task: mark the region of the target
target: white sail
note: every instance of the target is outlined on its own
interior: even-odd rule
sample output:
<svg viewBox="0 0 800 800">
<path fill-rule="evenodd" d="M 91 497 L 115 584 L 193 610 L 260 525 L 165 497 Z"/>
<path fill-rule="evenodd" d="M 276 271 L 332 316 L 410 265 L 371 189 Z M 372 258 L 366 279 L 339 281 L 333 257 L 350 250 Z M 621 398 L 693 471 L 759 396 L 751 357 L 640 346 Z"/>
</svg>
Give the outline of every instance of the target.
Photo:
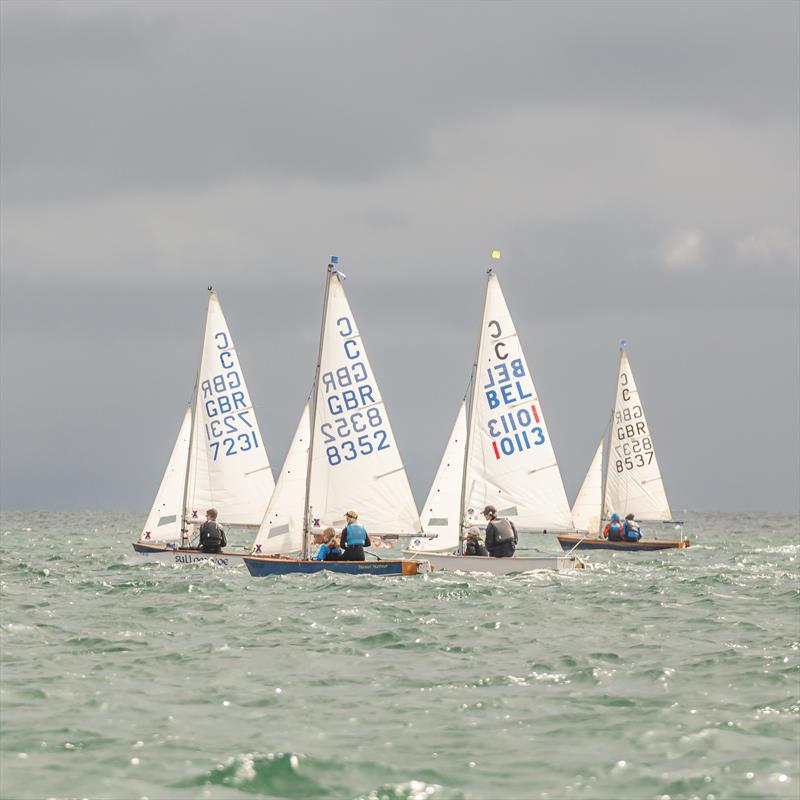
<svg viewBox="0 0 800 800">
<path fill-rule="evenodd" d="M 640 520 L 671 520 L 671 514 L 655 453 L 652 436 L 646 421 L 640 396 L 635 383 L 626 352 L 622 348 L 621 353 L 615 405 L 611 428 L 607 469 L 605 500 L 605 510 L 607 514 L 615 512 L 622 516 L 632 512 Z"/>
<path fill-rule="evenodd" d="M 140 536 L 140 541 L 177 541 L 181 539 L 182 504 L 191 426 L 191 406 L 186 411 L 174 446 L 155 499 Z"/>
<path fill-rule="evenodd" d="M 429 493 L 422 510 L 421 521 L 423 530 L 428 536 L 435 535 L 432 539 L 421 537 L 413 539 L 409 546 L 413 549 L 420 551 L 433 551 L 451 549 L 458 546 L 460 533 L 460 513 L 464 455 L 466 446 L 466 405 L 462 402 L 455 423 Z"/>
<path fill-rule="evenodd" d="M 591 463 L 572 508 L 572 519 L 577 531 L 594 533 L 600 530 L 601 517 L 602 483 L 602 467 L 604 443 L 602 439 L 597 448 Z"/>
<path fill-rule="evenodd" d="M 302 550 L 305 496 L 310 432 L 309 404 L 306 404 L 293 438 L 276 485 L 259 530 L 253 544 L 253 552 L 265 555 L 295 553 Z"/>
<path fill-rule="evenodd" d="M 369 532 L 384 534 L 417 534 L 420 530 L 420 522 L 401 457 L 390 424 L 388 415 L 338 273 L 332 272 L 329 276 L 316 392 L 308 500 L 313 525 L 342 527 L 346 510 L 354 509 Z"/>
<path fill-rule="evenodd" d="M 480 513 L 486 504 L 494 505 L 500 515 L 511 517 L 518 529 L 529 530 L 567 531 L 573 529 L 571 514 L 562 479 L 537 393 L 514 325 L 496 275 L 490 271 L 480 339 L 470 422 L 469 450 L 465 484 L 466 522 L 484 523 Z"/>
<path fill-rule="evenodd" d="M 203 521 L 206 508 L 218 508 L 220 522 L 231 525 L 259 525 L 263 519 L 267 504 L 274 488 L 274 481 L 264 444 L 233 341 L 216 293 L 210 291 L 202 355 L 196 388 L 195 413 L 189 457 L 189 472 L 186 487 L 186 512 L 189 523 Z"/>
</svg>

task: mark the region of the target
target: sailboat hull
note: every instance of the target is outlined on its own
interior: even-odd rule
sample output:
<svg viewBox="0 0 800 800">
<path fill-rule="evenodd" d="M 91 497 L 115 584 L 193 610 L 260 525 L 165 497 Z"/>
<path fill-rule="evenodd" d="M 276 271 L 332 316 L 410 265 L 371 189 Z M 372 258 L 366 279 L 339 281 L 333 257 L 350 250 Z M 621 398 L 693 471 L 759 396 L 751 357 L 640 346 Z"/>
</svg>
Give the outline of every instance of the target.
<svg viewBox="0 0 800 800">
<path fill-rule="evenodd" d="M 585 563 L 576 557 L 549 556 L 498 558 L 449 554 L 424 553 L 424 555 L 410 551 L 404 551 L 405 555 L 412 557 L 422 557 L 430 563 L 432 570 L 440 570 L 489 573 L 495 575 L 507 575 L 532 571 L 546 570 L 564 572 L 585 568 Z"/>
<path fill-rule="evenodd" d="M 381 560 L 357 562 L 353 561 L 321 561 L 251 556 L 243 559 L 251 575 L 259 578 L 273 575 L 310 574 L 326 571 L 341 574 L 399 576 L 408 576 L 420 574 L 428 571 L 427 563 L 413 560 Z"/>
<path fill-rule="evenodd" d="M 600 550 L 623 551 L 629 552 L 634 551 L 641 551 L 645 552 L 668 549 L 684 549 L 690 547 L 690 542 L 686 540 L 668 540 L 644 539 L 637 542 L 617 541 L 610 541 L 604 538 L 592 537 L 582 537 L 578 535 L 558 535 L 558 541 L 564 551 L 579 550 Z"/>
<path fill-rule="evenodd" d="M 247 553 L 242 552 L 236 553 L 227 551 L 216 554 L 206 554 L 194 549 L 169 547 L 163 544 L 136 542 L 132 545 L 136 554 L 143 557 L 149 563 L 158 563 L 179 565 L 207 563 L 219 567 L 241 566 Z"/>
</svg>

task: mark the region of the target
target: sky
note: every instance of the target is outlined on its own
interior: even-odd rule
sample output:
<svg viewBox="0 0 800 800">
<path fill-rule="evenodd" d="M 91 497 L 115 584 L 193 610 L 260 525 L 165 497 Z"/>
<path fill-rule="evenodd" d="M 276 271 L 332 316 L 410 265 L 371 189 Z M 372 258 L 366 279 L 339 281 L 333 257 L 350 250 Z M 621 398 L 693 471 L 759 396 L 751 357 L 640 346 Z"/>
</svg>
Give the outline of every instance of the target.
<svg viewBox="0 0 800 800">
<path fill-rule="evenodd" d="M 575 496 L 611 411 L 619 340 L 625 338 L 673 510 L 797 510 L 800 506 L 800 5 L 796 2 L 209 2 L 4 2 L 0 6 L 0 507 L 7 510 L 148 510 L 196 378 L 208 284 L 220 294 L 276 477 L 314 377 L 326 265 L 335 253 L 419 505 L 424 501 L 466 387 L 475 349 L 490 251 L 502 251 L 496 268 L 530 366 L 570 500 Z"/>
</svg>

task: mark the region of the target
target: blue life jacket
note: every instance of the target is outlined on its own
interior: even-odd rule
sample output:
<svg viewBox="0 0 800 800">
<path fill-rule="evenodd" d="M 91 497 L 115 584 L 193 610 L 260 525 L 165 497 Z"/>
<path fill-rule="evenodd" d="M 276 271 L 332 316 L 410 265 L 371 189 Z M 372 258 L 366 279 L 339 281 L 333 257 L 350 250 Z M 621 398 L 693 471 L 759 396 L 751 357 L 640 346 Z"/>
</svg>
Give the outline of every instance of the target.
<svg viewBox="0 0 800 800">
<path fill-rule="evenodd" d="M 623 534 L 623 538 L 630 541 L 639 541 L 641 538 L 641 532 L 636 522 L 632 521 L 626 520 L 624 524 Z"/>
<path fill-rule="evenodd" d="M 333 554 L 337 556 L 341 555 L 343 551 L 339 548 L 335 547 L 331 547 L 327 544 L 323 543 L 320 547 L 316 555 L 313 560 L 322 561 L 327 560 L 330 554 Z"/>
<path fill-rule="evenodd" d="M 618 541 L 622 539 L 622 533 L 623 527 L 621 523 L 616 521 L 614 521 L 609 524 L 608 531 L 608 539 L 614 541 Z"/>
<path fill-rule="evenodd" d="M 355 523 L 351 523 L 346 526 L 345 530 L 347 534 L 346 543 L 346 547 L 357 546 L 359 545 L 364 546 L 366 542 L 367 534 L 365 528 L 359 524 Z"/>
</svg>

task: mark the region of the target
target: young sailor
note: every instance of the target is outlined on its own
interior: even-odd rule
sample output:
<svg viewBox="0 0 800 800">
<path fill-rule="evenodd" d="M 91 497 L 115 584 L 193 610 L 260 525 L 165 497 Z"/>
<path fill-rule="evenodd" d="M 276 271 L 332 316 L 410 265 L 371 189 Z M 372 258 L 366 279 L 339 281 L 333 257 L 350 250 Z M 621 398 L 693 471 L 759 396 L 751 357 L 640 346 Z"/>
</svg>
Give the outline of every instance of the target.
<svg viewBox="0 0 800 800">
<path fill-rule="evenodd" d="M 613 512 L 610 519 L 603 531 L 603 537 L 608 539 L 610 541 L 621 541 L 622 539 L 623 525 L 618 514 Z"/>
<path fill-rule="evenodd" d="M 323 535 L 324 539 L 318 551 L 313 560 L 322 561 L 329 561 L 340 560 L 343 552 L 339 546 L 338 536 L 333 528 L 326 528 Z"/>
<path fill-rule="evenodd" d="M 639 541 L 642 537 L 642 535 L 638 523 L 635 521 L 633 513 L 629 513 L 626 517 L 623 526 L 623 538 L 628 541 Z"/>
<path fill-rule="evenodd" d="M 199 531 L 200 535 L 199 549 L 206 553 L 220 553 L 222 549 L 227 546 L 227 542 L 224 530 L 217 522 L 218 511 L 214 508 L 209 508 L 206 513 L 206 521 L 201 526 Z"/>
<path fill-rule="evenodd" d="M 365 557 L 364 546 L 371 546 L 371 542 L 367 533 L 364 527 L 357 523 L 358 515 L 356 511 L 348 511 L 345 515 L 347 524 L 343 530 L 340 539 L 341 545 L 345 550 L 340 560 L 349 561 L 364 561 Z"/>
<path fill-rule="evenodd" d="M 470 528 L 466 535 L 466 540 L 465 544 L 464 555 L 473 556 L 481 556 L 488 557 L 489 553 L 480 537 L 478 528 Z"/>
</svg>

